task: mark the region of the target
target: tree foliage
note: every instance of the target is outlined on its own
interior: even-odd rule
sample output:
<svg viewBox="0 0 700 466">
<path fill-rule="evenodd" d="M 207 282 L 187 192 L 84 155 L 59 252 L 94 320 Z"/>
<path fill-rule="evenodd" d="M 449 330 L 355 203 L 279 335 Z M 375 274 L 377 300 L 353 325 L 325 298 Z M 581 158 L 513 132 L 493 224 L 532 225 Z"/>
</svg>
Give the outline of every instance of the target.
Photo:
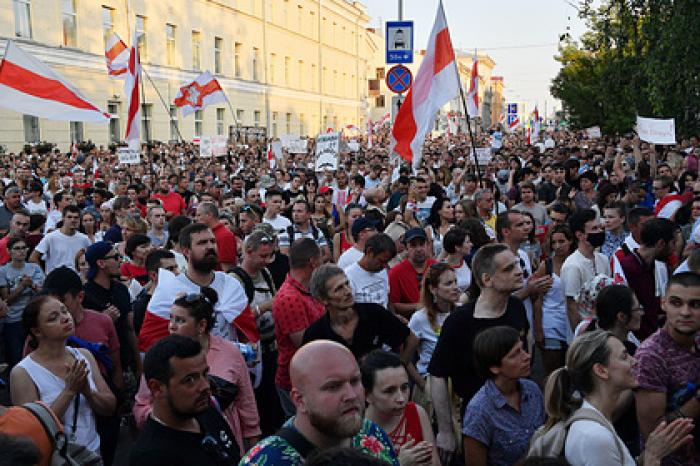
<svg viewBox="0 0 700 466">
<path fill-rule="evenodd" d="M 588 30 L 577 43 L 567 39 L 561 43 L 557 59 L 563 66 L 551 85 L 551 94 L 561 100 L 573 127 L 581 128 L 598 124 L 606 134 L 630 132 L 638 115 L 660 118 L 675 118 L 678 135 L 690 135 L 700 133 L 700 0 L 604 0 L 595 8 L 592 0 L 584 0 L 580 2 L 579 15 L 587 21 Z"/>
</svg>

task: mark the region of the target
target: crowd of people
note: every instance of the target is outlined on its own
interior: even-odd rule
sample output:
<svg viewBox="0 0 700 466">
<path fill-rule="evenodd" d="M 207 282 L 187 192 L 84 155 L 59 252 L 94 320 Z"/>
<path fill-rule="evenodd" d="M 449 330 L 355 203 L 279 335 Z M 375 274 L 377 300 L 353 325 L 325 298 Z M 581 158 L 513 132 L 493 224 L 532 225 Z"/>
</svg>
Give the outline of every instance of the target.
<svg viewBox="0 0 700 466">
<path fill-rule="evenodd" d="M 699 140 L 693 136 L 673 146 L 654 146 L 631 135 L 593 139 L 575 131 L 544 131 L 542 142 L 530 146 L 522 134 L 503 134 L 499 127 L 479 134 L 473 142 L 463 133 L 426 139 L 420 163 L 406 164 L 391 155 L 387 126 L 368 139 L 359 137 L 359 152 L 340 151 L 336 167 L 314 171 L 314 140 L 303 154 L 286 153 L 271 166 L 262 141 L 230 145 L 227 156 L 201 158 L 196 145 L 186 143 L 145 145 L 140 164 L 119 165 L 117 155 L 99 146 L 83 153 L 13 153 L 0 156 L 0 307 L 2 379 L 11 398 L 0 409 L 0 465 L 49 465 L 53 455 L 80 455 L 80 464 L 117 464 L 115 457 L 127 457 L 130 465 L 488 465 L 700 465 L 700 182 L 698 178 Z M 477 158 L 472 146 L 490 148 L 491 159 Z M 52 435 L 50 425 L 63 432 L 62 442 Z"/>
</svg>

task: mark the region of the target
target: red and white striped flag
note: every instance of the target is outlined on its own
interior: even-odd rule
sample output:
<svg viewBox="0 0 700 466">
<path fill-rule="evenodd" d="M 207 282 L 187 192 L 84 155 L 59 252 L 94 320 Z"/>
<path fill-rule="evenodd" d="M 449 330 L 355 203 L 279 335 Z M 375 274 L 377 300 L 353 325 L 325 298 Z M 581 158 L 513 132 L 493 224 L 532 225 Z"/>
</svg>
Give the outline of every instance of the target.
<svg viewBox="0 0 700 466">
<path fill-rule="evenodd" d="M 433 125 L 436 113 L 442 106 L 457 95 L 459 91 L 459 78 L 457 72 L 454 52 L 451 41 L 442 3 L 440 1 L 435 21 L 429 40 L 427 50 L 412 86 L 396 117 L 392 131 L 392 136 L 394 144 L 393 151 L 397 153 L 405 160 L 412 162 L 414 168 L 419 167 L 422 157 L 422 148 L 425 136 Z"/>
<path fill-rule="evenodd" d="M 138 41 L 137 33 L 134 32 L 130 49 L 128 69 L 125 82 L 125 94 L 128 102 L 127 121 L 125 139 L 130 149 L 135 150 L 140 150 L 140 135 L 141 113 L 141 106 L 139 90 L 141 79 L 141 70 L 140 59 L 138 53 Z"/>
<path fill-rule="evenodd" d="M 267 156 L 269 167 L 270 169 L 274 169 L 276 166 L 276 158 L 275 158 L 271 143 L 268 143 L 267 150 Z"/>
<path fill-rule="evenodd" d="M 520 122 L 519 117 L 515 116 L 517 117 L 508 125 L 508 131 L 513 131 L 519 127 L 520 126 Z"/>
<path fill-rule="evenodd" d="M 479 101 L 478 90 L 479 86 L 478 63 L 478 58 L 475 51 L 470 78 L 470 87 L 467 96 L 467 110 L 470 118 L 474 118 L 479 116 L 478 107 L 479 109 Z"/>
<path fill-rule="evenodd" d="M 186 116 L 204 108 L 209 105 L 226 101 L 226 97 L 218 81 L 213 77 L 209 71 L 206 71 L 201 74 L 193 81 L 181 87 L 173 103 L 182 109 L 182 115 Z"/>
<path fill-rule="evenodd" d="M 39 117 L 56 120 L 107 123 L 109 119 L 109 115 L 101 110 L 82 95 L 80 91 L 45 64 L 33 56 L 25 52 L 12 40 L 8 40 L 4 59 L 0 65 L 0 106 L 22 113 Z"/>
<path fill-rule="evenodd" d="M 125 79 L 128 70 L 129 58 L 129 50 L 126 45 L 116 33 L 113 33 L 111 37 L 108 40 L 105 49 L 106 62 L 109 76 L 114 78 Z"/>
</svg>

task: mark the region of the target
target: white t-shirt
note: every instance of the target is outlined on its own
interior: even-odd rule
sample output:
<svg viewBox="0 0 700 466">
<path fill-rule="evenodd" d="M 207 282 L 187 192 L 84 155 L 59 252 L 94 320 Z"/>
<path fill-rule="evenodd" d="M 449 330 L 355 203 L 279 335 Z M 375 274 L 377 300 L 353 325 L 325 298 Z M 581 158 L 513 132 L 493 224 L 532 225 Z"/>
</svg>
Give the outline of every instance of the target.
<svg viewBox="0 0 700 466">
<path fill-rule="evenodd" d="M 287 228 L 292 224 L 289 219 L 281 215 L 277 215 L 274 219 L 269 219 L 265 217 L 263 218 L 263 222 L 272 225 L 278 234 L 285 232 Z"/>
<path fill-rule="evenodd" d="M 450 313 L 448 312 L 438 313 L 436 317 L 436 323 L 437 329 L 432 329 L 425 309 L 420 309 L 412 315 L 408 325 L 411 331 L 415 334 L 419 341 L 419 349 L 418 347 L 419 360 L 416 367 L 420 375 L 425 375 L 437 342 L 442 325 Z"/>
<path fill-rule="evenodd" d="M 417 210 L 416 215 L 417 220 L 424 222 L 427 220 L 430 214 L 430 211 L 436 199 L 434 196 L 427 196 L 425 200 L 418 202 L 416 205 Z"/>
<path fill-rule="evenodd" d="M 565 260 L 561 270 L 561 277 L 564 287 L 565 296 L 577 299 L 583 285 L 589 281 L 597 274 L 611 275 L 609 258 L 599 253 L 594 252 L 594 260 L 587 259 L 578 249 Z"/>
<path fill-rule="evenodd" d="M 360 303 L 373 303 L 388 307 L 389 285 L 388 274 L 386 268 L 378 272 L 370 272 L 362 268 L 357 261 L 344 269 L 346 275 L 353 291 L 355 302 Z"/>
<path fill-rule="evenodd" d="M 27 210 L 28 210 L 30 214 L 40 214 L 47 215 L 48 211 L 48 207 L 46 203 L 43 199 L 36 203 L 32 199 L 25 201 L 25 206 Z"/>
<path fill-rule="evenodd" d="M 43 238 L 37 246 L 35 250 L 41 253 L 45 262 L 45 273 L 47 274 L 56 268 L 64 265 L 75 270 L 75 257 L 80 249 L 86 249 L 92 244 L 89 239 L 85 234 L 78 232 L 71 236 L 65 235 L 59 230 L 55 230 Z"/>
<path fill-rule="evenodd" d="M 52 209 L 48 214 L 44 229 L 44 235 L 56 229 L 57 225 L 62 219 L 62 213 L 56 209 Z"/>
<path fill-rule="evenodd" d="M 458 267 L 453 269 L 456 275 L 458 290 L 462 293 L 466 292 L 470 285 L 472 276 L 471 271 L 466 261 L 463 260 L 461 265 Z"/>
<path fill-rule="evenodd" d="M 353 246 L 348 249 L 340 255 L 337 266 L 343 269 L 358 261 L 363 257 L 364 253 L 355 247 Z"/>
<path fill-rule="evenodd" d="M 571 424 L 565 443 L 565 459 L 572 466 L 633 466 L 637 464 L 620 438 L 598 422 L 586 420 L 580 420 Z M 581 407 L 601 412 L 592 405 L 584 400 Z M 615 436 L 622 447 L 624 458 L 620 458 Z"/>
</svg>

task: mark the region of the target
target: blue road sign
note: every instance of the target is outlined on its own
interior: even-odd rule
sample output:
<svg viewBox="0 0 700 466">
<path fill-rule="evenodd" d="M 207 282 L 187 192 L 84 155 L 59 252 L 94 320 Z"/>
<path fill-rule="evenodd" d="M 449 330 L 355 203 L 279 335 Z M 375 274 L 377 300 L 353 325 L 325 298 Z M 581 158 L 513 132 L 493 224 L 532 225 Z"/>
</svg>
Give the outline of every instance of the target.
<svg viewBox="0 0 700 466">
<path fill-rule="evenodd" d="M 413 21 L 386 21 L 386 63 L 390 64 L 413 63 Z"/>
<path fill-rule="evenodd" d="M 508 114 L 507 118 L 507 122 L 509 126 L 513 124 L 518 118 L 518 115 L 516 114 Z"/>
<path fill-rule="evenodd" d="M 412 83 L 412 73 L 408 68 L 402 65 L 395 65 L 387 72 L 385 80 L 387 87 L 392 91 L 396 93 L 402 93 L 407 91 L 410 87 Z"/>
<path fill-rule="evenodd" d="M 518 108 L 517 110 L 518 104 L 516 103 L 510 103 L 512 104 L 508 104 L 508 109 L 507 113 L 510 114 L 517 114 L 518 112 Z"/>
</svg>

